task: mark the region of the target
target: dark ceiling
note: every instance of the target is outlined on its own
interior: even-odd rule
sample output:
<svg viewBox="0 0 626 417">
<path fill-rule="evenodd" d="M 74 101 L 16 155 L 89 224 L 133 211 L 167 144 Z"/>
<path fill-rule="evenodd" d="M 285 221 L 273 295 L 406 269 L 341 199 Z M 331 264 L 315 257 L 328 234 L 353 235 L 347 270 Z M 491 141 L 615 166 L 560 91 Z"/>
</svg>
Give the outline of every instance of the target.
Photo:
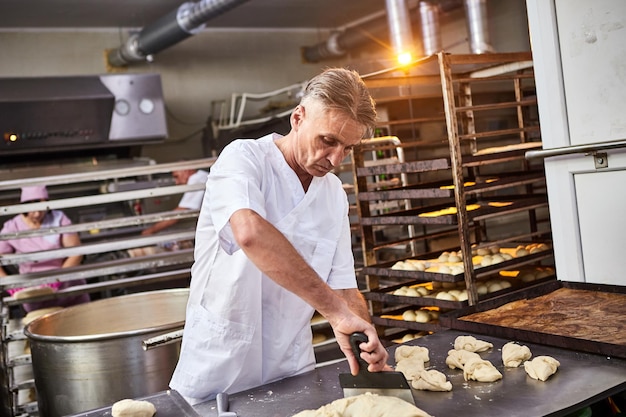
<svg viewBox="0 0 626 417">
<path fill-rule="evenodd" d="M 47 29 L 140 28 L 177 9 L 185 1 L 179 0 L 0 0 L 0 30 Z M 339 28 L 374 14 L 385 13 L 385 0 L 249 0 L 207 22 L 207 28 L 241 28 L 245 29 L 262 28 Z"/>
</svg>

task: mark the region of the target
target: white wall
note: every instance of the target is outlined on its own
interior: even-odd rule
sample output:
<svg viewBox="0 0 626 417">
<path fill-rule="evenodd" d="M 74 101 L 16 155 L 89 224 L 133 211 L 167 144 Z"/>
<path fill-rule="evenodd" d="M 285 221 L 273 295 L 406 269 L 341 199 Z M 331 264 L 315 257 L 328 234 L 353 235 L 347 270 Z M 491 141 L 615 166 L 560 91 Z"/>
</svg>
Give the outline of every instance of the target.
<svg viewBox="0 0 626 417">
<path fill-rule="evenodd" d="M 142 152 L 160 162 L 174 161 L 186 157 L 200 157 L 202 151 L 198 135 L 191 135 L 202 127 L 211 111 L 211 101 L 228 100 L 233 92 L 266 92 L 308 79 L 325 67 L 336 65 L 351 65 L 358 69 L 359 63 L 385 56 L 385 50 L 375 44 L 355 51 L 340 59 L 312 64 L 303 62 L 300 49 L 327 40 L 328 32 L 313 30 L 271 30 L 247 31 L 209 29 L 157 54 L 153 63 L 142 63 L 129 66 L 128 72 L 153 72 L 161 74 L 168 117 L 169 138 L 165 143 L 145 148 Z M 97 31 L 22 31 L 0 32 L 0 77 L 25 76 L 81 75 L 107 73 L 106 50 L 118 47 L 128 36 L 127 31 L 110 29 Z M 489 7 L 492 43 L 497 52 L 529 51 L 528 32 L 524 0 L 491 0 Z M 454 53 L 468 53 L 465 19 L 462 9 L 458 9 L 442 17 L 443 44 Z"/>
</svg>

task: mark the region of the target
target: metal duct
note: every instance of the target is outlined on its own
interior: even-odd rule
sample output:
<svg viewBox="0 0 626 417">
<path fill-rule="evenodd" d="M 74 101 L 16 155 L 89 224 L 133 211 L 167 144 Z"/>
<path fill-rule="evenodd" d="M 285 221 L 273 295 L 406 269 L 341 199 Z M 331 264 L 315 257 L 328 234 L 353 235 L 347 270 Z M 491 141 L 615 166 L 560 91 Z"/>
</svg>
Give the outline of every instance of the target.
<svg viewBox="0 0 626 417">
<path fill-rule="evenodd" d="M 411 53 L 415 50 L 413 40 L 408 8 L 405 0 L 386 0 L 387 19 L 388 19 L 390 41 L 392 48 L 397 58 L 402 54 Z"/>
<path fill-rule="evenodd" d="M 431 2 L 427 1 L 421 1 L 419 4 L 419 12 L 421 25 L 421 30 L 423 49 L 423 53 L 427 56 L 432 55 L 442 50 L 439 15 L 440 13 L 439 7 Z"/>
<path fill-rule="evenodd" d="M 372 38 L 377 37 L 386 31 L 388 27 L 387 19 L 383 16 L 382 18 L 378 18 L 362 25 L 335 32 L 331 35 L 327 41 L 315 45 L 302 48 L 302 55 L 305 62 L 310 62 L 315 63 L 330 58 L 343 56 L 347 51 L 372 41 Z"/>
<path fill-rule="evenodd" d="M 138 33 L 131 35 L 123 45 L 107 54 L 108 64 L 117 67 L 148 59 L 155 53 L 159 52 L 199 32 L 204 29 L 206 21 L 222 14 L 249 0 L 202 0 L 196 3 L 190 2 L 184 3 L 177 9 L 164 16 L 152 24 L 148 25 Z"/>
<path fill-rule="evenodd" d="M 328 40 L 315 45 L 302 48 L 302 54 L 304 61 L 313 63 L 330 58 L 342 56 L 351 49 L 361 46 L 369 42 L 387 32 L 389 25 L 386 16 L 370 20 L 366 23 L 343 30 L 334 32 Z M 436 0 L 438 12 L 445 13 L 463 6 L 462 0 Z M 418 13 L 410 13 L 411 9 L 417 6 L 417 4 L 408 7 L 411 24 L 415 24 L 418 19 Z"/>
<path fill-rule="evenodd" d="M 487 1 L 485 0 L 465 0 L 465 7 L 471 53 L 478 54 L 493 52 L 493 47 L 491 46 L 488 26 Z"/>
</svg>

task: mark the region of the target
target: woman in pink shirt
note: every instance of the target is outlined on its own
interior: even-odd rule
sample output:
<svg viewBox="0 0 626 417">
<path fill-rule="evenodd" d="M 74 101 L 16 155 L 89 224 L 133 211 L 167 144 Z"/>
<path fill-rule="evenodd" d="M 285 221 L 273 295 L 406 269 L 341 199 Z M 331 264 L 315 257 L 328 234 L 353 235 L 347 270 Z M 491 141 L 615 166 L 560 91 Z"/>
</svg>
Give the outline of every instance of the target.
<svg viewBox="0 0 626 417">
<path fill-rule="evenodd" d="M 0 240 L 0 254 L 38 252 L 81 245 L 79 237 L 76 233 L 56 234 L 6 240 Z M 0 234 L 13 233 L 28 230 L 65 226 L 71 224 L 70 220 L 61 210 L 48 210 L 46 211 L 34 211 L 17 215 L 5 222 Z M 23 274 L 75 266 L 80 264 L 82 260 L 82 255 L 74 255 L 66 258 L 46 259 L 39 261 L 27 261 L 19 264 L 19 273 Z M 88 293 L 75 296 L 65 297 L 33 303 L 26 303 L 22 306 L 27 312 L 38 309 L 54 306 L 69 306 L 90 301 Z M 45 186 L 22 187 L 20 203 L 28 203 L 48 200 L 48 193 Z M 77 280 L 69 282 L 44 284 L 57 290 L 85 283 L 85 280 Z M 9 274 L 0 266 L 0 278 Z M 11 295 L 20 290 L 16 288 L 7 290 Z"/>
</svg>

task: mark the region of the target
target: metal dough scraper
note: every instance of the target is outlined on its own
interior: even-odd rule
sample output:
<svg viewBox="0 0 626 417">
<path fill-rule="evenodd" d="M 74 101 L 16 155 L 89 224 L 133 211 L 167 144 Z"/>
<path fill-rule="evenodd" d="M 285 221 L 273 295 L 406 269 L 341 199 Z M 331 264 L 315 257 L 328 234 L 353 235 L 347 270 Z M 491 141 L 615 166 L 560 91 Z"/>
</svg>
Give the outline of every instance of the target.
<svg viewBox="0 0 626 417">
<path fill-rule="evenodd" d="M 367 368 L 369 364 L 360 357 L 360 344 L 368 341 L 367 336 L 363 333 L 353 333 L 350 338 L 351 348 L 359 363 L 359 373 L 355 376 L 350 373 L 343 373 L 339 374 L 339 380 L 345 397 L 355 396 L 369 392 L 381 395 L 398 397 L 414 405 L 415 401 L 410 387 L 403 373 L 399 372 L 369 372 Z"/>
</svg>

